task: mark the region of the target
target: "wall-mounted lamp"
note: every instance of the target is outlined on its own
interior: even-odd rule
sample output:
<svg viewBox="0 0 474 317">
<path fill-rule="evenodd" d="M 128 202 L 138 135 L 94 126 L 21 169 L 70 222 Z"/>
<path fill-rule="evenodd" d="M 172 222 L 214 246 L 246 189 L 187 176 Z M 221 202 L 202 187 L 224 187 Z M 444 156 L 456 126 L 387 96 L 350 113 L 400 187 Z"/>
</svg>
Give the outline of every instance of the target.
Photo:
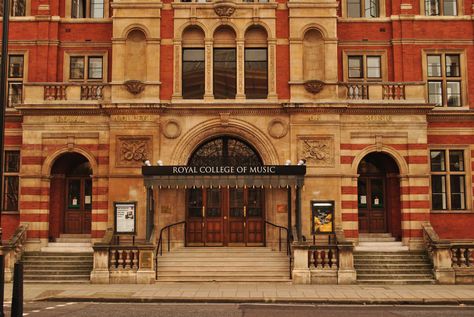
<svg viewBox="0 0 474 317">
<path fill-rule="evenodd" d="M 163 166 L 163 161 L 162 160 L 158 160 L 157 163 L 158 166 Z"/>
</svg>

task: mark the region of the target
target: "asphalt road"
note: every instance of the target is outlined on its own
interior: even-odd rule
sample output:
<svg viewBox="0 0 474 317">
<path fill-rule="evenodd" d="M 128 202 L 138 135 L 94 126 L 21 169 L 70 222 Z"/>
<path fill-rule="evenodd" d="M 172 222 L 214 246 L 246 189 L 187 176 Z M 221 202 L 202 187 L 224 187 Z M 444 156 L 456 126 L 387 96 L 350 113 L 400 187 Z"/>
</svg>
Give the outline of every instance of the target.
<svg viewBox="0 0 474 317">
<path fill-rule="evenodd" d="M 24 307 L 24 316 L 39 317 L 54 317 L 58 316 L 85 317 L 107 316 L 114 317 L 183 317 L 187 316 L 196 317 L 281 317 L 285 316 L 308 317 L 405 317 L 411 316 L 422 317 L 474 317 L 474 306 L 350 306 L 339 305 L 335 306 L 302 304 L 189 304 L 139 303 L 99 303 L 77 302 L 27 302 Z M 10 306 L 8 303 L 5 307 L 5 316 L 10 316 Z"/>
</svg>

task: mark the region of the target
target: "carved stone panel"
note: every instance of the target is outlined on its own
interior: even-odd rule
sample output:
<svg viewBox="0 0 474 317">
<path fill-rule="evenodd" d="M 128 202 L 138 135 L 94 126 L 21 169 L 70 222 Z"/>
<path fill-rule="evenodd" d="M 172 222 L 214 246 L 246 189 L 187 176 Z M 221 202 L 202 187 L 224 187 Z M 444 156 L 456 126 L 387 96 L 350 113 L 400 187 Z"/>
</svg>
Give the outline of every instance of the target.
<svg viewBox="0 0 474 317">
<path fill-rule="evenodd" d="M 334 166 L 334 140 L 332 136 L 300 136 L 298 142 L 298 159 L 306 159 L 306 165 L 309 166 L 326 167 L 330 167 Z"/>
<path fill-rule="evenodd" d="M 268 133 L 274 138 L 278 139 L 283 137 L 287 135 L 288 131 L 288 126 L 287 122 L 281 119 L 276 118 L 276 119 L 271 120 L 268 126 Z"/>
<path fill-rule="evenodd" d="M 118 136 L 116 142 L 116 167 L 135 167 L 144 165 L 142 161 L 147 159 L 151 160 L 152 146 L 152 140 L 151 136 Z"/>
</svg>

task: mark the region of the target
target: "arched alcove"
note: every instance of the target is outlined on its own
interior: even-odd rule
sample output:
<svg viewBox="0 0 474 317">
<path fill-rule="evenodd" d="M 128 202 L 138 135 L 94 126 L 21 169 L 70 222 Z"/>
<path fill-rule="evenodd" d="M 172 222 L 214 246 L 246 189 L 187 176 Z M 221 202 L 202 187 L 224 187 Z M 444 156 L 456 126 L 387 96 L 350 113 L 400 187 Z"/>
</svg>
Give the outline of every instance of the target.
<svg viewBox="0 0 474 317">
<path fill-rule="evenodd" d="M 325 80 L 325 64 L 324 66 L 325 58 L 325 48 L 324 39 L 322 33 L 318 30 L 313 28 L 308 30 L 305 34 L 303 40 L 303 80 Z"/>
<path fill-rule="evenodd" d="M 359 174 L 358 181 L 358 207 L 359 233 L 391 233 L 393 237 L 400 240 L 402 236 L 401 227 L 400 179 L 399 178 L 400 172 L 397 163 L 390 155 L 380 152 L 371 152 L 365 156 L 358 164 L 357 173 Z"/>
<path fill-rule="evenodd" d="M 137 80 L 146 81 L 147 65 L 146 37 L 143 31 L 138 29 L 135 29 L 128 33 L 126 41 L 126 48 L 125 53 L 126 55 L 124 59 L 125 63 L 125 80 Z"/>
<path fill-rule="evenodd" d="M 89 160 L 84 156 L 78 153 L 72 152 L 67 152 L 57 157 L 52 166 L 51 171 L 50 196 L 49 231 L 49 236 L 52 241 L 62 233 L 75 234 L 91 234 L 92 208 L 92 177 L 93 171 Z"/>
</svg>

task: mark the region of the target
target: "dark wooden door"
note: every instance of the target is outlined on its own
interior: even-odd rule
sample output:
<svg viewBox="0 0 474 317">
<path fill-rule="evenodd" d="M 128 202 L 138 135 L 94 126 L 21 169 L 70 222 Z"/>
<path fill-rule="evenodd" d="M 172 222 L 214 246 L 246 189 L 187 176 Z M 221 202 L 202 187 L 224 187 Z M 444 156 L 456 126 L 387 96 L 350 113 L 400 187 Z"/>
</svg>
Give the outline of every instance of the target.
<svg viewBox="0 0 474 317">
<path fill-rule="evenodd" d="M 216 246 L 220 246 L 224 244 L 223 231 L 223 199 L 221 191 L 218 189 L 189 189 L 187 192 L 187 231 L 186 236 L 187 244 L 191 246 L 203 245 Z"/>
<path fill-rule="evenodd" d="M 92 199 L 92 180 L 88 177 L 70 177 L 66 179 L 66 200 L 64 218 L 64 233 L 75 234 L 87 234 L 91 233 L 91 221 Z"/>
<path fill-rule="evenodd" d="M 387 219 L 386 215 L 387 211 L 385 199 L 385 177 L 381 176 L 360 176 L 358 180 L 358 207 L 359 231 L 363 233 L 382 233 L 387 232 Z"/>
<path fill-rule="evenodd" d="M 264 245 L 264 220 L 263 189 L 230 189 L 191 189 L 187 191 L 187 244 L 191 246 L 196 245 L 218 246 L 227 245 Z"/>
</svg>

